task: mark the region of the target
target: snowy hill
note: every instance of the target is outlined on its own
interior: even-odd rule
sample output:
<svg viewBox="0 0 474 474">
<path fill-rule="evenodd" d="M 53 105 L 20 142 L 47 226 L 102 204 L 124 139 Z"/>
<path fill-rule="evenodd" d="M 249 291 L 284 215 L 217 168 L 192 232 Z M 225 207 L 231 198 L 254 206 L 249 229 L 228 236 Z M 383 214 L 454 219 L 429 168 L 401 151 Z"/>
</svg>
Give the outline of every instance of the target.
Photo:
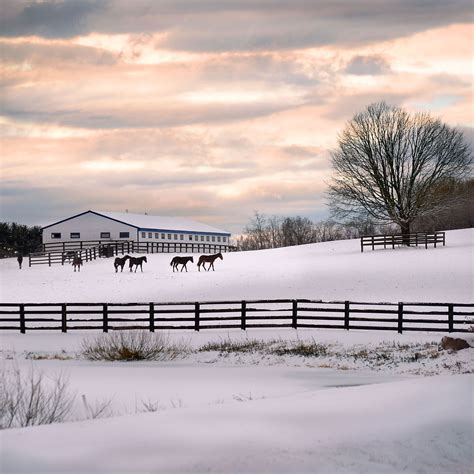
<svg viewBox="0 0 474 474">
<path fill-rule="evenodd" d="M 0 269 L 2 281 L 0 299 L 4 302 L 72 302 L 187 301 L 235 299 L 306 298 L 329 300 L 381 301 L 471 302 L 473 298 L 473 274 L 472 270 L 474 229 L 447 231 L 446 247 L 384 249 L 361 253 L 358 240 L 339 241 L 268 250 L 224 254 L 224 261 L 216 260 L 216 272 L 198 272 L 196 262 L 188 265 L 188 273 L 173 273 L 169 263 L 174 254 L 150 254 L 143 273 L 130 273 L 126 267 L 124 272 L 115 274 L 112 259 L 102 259 L 86 263 L 80 273 L 74 273 L 70 265 L 49 267 L 44 265 L 19 270 L 14 259 L 0 260 Z"/>
</svg>

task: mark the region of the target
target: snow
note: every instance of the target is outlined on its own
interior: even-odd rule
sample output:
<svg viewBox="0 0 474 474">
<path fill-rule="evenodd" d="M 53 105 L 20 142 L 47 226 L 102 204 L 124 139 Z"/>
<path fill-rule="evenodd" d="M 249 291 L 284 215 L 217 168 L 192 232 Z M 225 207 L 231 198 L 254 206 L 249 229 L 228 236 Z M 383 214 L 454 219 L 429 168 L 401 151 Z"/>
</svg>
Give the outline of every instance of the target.
<svg viewBox="0 0 474 474">
<path fill-rule="evenodd" d="M 255 473 L 286 472 L 468 472 L 472 467 L 472 376 L 466 375 L 413 380 L 355 387 L 338 388 L 297 394 L 292 396 L 199 406 L 110 419 L 10 430 L 1 434 L 2 450 L 2 469 L 6 472 L 167 472 Z"/>
<path fill-rule="evenodd" d="M 130 273 L 126 267 L 123 273 L 115 273 L 112 258 L 86 262 L 80 273 L 74 273 L 71 265 L 55 266 L 39 265 L 19 270 L 15 259 L 0 260 L 1 288 L 0 301 L 7 302 L 100 302 L 198 301 L 235 299 L 306 298 L 324 300 L 434 302 L 472 303 L 473 299 L 473 277 L 472 270 L 474 229 L 458 230 L 446 233 L 446 247 L 431 248 L 387 249 L 360 252 L 358 240 L 339 241 L 262 251 L 226 253 L 215 264 L 216 272 L 198 272 L 196 263 L 188 265 L 189 272 L 173 273 L 169 263 L 174 254 L 148 254 L 143 273 Z"/>
<path fill-rule="evenodd" d="M 141 229 L 148 229 L 168 231 L 184 231 L 221 234 L 230 235 L 230 233 L 203 223 L 179 217 L 160 216 L 125 213 L 97 211 L 91 211 L 131 225 Z"/>
<path fill-rule="evenodd" d="M 24 372 L 32 368 L 52 377 L 62 372 L 77 398 L 68 423 L 0 431 L 0 472 L 247 472 L 251 473 L 284 472 L 378 473 L 383 472 L 468 472 L 472 467 L 474 360 L 471 348 L 457 352 L 439 351 L 437 346 L 443 334 L 298 329 L 254 329 L 245 330 L 174 331 L 169 336 L 172 341 L 184 341 L 191 350 L 187 356 L 170 362 L 90 362 L 79 357 L 81 343 L 91 332 L 0 332 L 0 369 L 9 370 L 15 366 Z M 65 302 L 183 301 L 297 298 L 332 300 L 387 301 L 472 302 L 472 252 L 474 232 L 470 229 L 446 232 L 447 247 L 366 251 L 362 255 L 356 240 L 335 242 L 264 251 L 224 254 L 224 260 L 216 262 L 216 272 L 198 272 L 194 264 L 187 273 L 172 273 L 169 263 L 173 255 L 150 254 L 143 273 L 114 273 L 112 259 L 87 262 L 80 273 L 73 273 L 71 266 L 37 266 L 20 270 L 13 258 L 0 261 L 0 302 Z M 236 354 L 198 351 L 205 344 L 229 339 L 233 341 L 306 341 L 326 345 L 328 354 L 317 357 L 279 356 L 264 353 Z M 91 406 L 109 401 L 108 418 L 87 421 L 82 394 Z M 153 405 L 158 411 L 143 413 L 145 404 Z M 381 353 L 389 354 L 379 359 L 371 357 Z M 353 355 L 367 352 L 367 358 Z M 473 336 L 466 336 L 474 347 Z"/>
</svg>

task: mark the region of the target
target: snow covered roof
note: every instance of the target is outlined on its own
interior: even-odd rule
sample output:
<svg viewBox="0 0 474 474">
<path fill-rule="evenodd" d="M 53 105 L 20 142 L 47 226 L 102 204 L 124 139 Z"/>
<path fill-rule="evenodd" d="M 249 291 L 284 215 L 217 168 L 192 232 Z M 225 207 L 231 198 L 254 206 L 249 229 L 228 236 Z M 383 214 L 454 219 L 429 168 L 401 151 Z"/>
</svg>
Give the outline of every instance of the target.
<svg viewBox="0 0 474 474">
<path fill-rule="evenodd" d="M 195 221 L 179 217 L 159 216 L 112 212 L 92 211 L 99 214 L 134 226 L 141 229 L 166 230 L 186 231 L 197 232 L 223 234 L 230 235 L 229 232 Z"/>
<path fill-rule="evenodd" d="M 212 234 L 232 235 L 229 232 L 195 221 L 179 217 L 144 215 L 139 214 L 96 211 L 90 210 L 44 227 L 43 229 L 90 212 L 91 213 L 115 220 L 132 226 L 138 229 L 174 231 L 181 232 L 196 232 Z"/>
</svg>

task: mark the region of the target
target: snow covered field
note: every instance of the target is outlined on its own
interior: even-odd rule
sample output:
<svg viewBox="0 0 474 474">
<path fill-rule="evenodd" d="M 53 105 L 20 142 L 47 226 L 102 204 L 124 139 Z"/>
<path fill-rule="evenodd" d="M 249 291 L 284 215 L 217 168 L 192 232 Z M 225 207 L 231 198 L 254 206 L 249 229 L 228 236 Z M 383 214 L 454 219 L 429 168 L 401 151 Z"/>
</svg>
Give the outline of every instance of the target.
<svg viewBox="0 0 474 474">
<path fill-rule="evenodd" d="M 169 337 L 190 347 L 187 356 L 169 362 L 90 362 L 79 357 L 80 347 L 87 330 L 62 334 L 57 332 L 1 333 L 0 364 L 4 371 L 16 366 L 25 373 L 32 368 L 53 377 L 61 372 L 69 377 L 69 387 L 77 397 L 68 423 L 0 431 L 1 472 L 249 472 L 322 472 L 326 473 L 435 472 L 468 473 L 473 465 L 473 420 L 474 360 L 471 348 L 454 353 L 437 350 L 442 334 L 325 330 L 253 330 L 174 332 Z M 381 250 L 361 254 L 356 240 L 256 252 L 224 254 L 224 261 L 216 261 L 216 272 L 198 273 L 194 265 L 187 273 L 173 274 L 169 265 L 172 255 L 150 255 L 142 273 L 115 274 L 111 259 L 86 263 L 81 273 L 74 273 L 70 266 L 41 266 L 19 270 L 12 259 L 0 261 L 2 302 L 155 301 L 279 298 L 347 299 L 370 301 L 436 301 L 473 302 L 472 258 L 473 230 L 448 231 L 446 248 Z M 199 351 L 207 344 L 230 341 L 237 343 L 283 341 L 315 343 L 325 350 L 318 356 L 276 355 L 260 351 L 227 353 L 216 350 Z M 82 395 L 90 405 L 108 402 L 108 418 L 82 421 L 86 416 Z"/>
<path fill-rule="evenodd" d="M 196 264 L 189 264 L 188 273 L 173 273 L 169 264 L 173 254 L 147 254 L 148 263 L 144 263 L 144 272 L 131 273 L 127 271 L 115 275 L 112 258 L 86 262 L 80 273 L 74 273 L 71 265 L 55 266 L 39 265 L 19 270 L 15 259 L 0 260 L 1 287 L 0 301 L 5 302 L 107 302 L 192 301 L 234 299 L 306 298 L 327 300 L 384 301 L 471 302 L 473 283 L 473 251 L 474 229 L 446 232 L 446 247 L 430 248 L 393 249 L 360 252 L 359 240 L 340 241 L 261 251 L 224 254 L 224 261 L 217 260 L 215 264 L 216 272 L 198 272 Z"/>
</svg>

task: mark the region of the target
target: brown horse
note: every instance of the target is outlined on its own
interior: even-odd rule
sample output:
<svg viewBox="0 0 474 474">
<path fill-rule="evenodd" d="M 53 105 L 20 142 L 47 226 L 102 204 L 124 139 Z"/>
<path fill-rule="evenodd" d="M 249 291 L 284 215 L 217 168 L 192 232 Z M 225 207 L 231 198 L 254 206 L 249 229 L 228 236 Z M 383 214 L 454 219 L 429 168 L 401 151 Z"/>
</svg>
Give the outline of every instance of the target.
<svg viewBox="0 0 474 474">
<path fill-rule="evenodd" d="M 80 272 L 80 269 L 83 264 L 83 262 L 82 258 L 78 255 L 76 254 L 73 258 L 72 264 L 74 268 L 74 272 L 76 272 L 76 267 L 79 272 Z"/>
<path fill-rule="evenodd" d="M 223 261 L 223 257 L 221 253 L 219 252 L 218 254 L 210 255 L 204 255 L 200 256 L 197 265 L 198 267 L 199 272 L 201 264 L 206 272 L 207 271 L 209 271 L 212 266 L 213 271 L 215 271 L 214 266 L 214 261 L 218 258 L 222 259 Z M 209 265 L 208 269 L 206 270 L 205 263 L 209 263 Z"/>
<path fill-rule="evenodd" d="M 132 272 L 132 268 L 135 264 L 135 273 L 137 270 L 138 266 L 140 266 L 142 273 L 143 271 L 142 266 L 143 262 L 147 263 L 147 259 L 146 256 L 143 256 L 139 257 L 129 257 L 129 267 L 131 272 Z"/>
<path fill-rule="evenodd" d="M 121 272 L 123 272 L 123 268 L 127 260 L 131 258 L 129 255 L 125 255 L 125 256 L 120 258 L 120 257 L 115 258 L 114 264 L 115 270 L 115 272 L 118 272 L 118 267 L 122 268 L 121 269 Z"/>
<path fill-rule="evenodd" d="M 62 263 L 63 265 L 65 261 L 68 260 L 68 262 L 72 262 L 71 261 L 74 257 L 76 254 L 76 252 L 74 251 L 67 251 L 62 254 Z"/>
<path fill-rule="evenodd" d="M 178 270 L 178 265 L 180 264 L 182 265 L 181 270 L 182 273 L 184 267 L 187 273 L 187 268 L 186 266 L 189 261 L 193 263 L 194 261 L 192 256 L 188 256 L 184 257 L 177 256 L 172 259 L 170 264 L 173 268 L 173 272 L 176 270 L 174 269 Z"/>
</svg>

